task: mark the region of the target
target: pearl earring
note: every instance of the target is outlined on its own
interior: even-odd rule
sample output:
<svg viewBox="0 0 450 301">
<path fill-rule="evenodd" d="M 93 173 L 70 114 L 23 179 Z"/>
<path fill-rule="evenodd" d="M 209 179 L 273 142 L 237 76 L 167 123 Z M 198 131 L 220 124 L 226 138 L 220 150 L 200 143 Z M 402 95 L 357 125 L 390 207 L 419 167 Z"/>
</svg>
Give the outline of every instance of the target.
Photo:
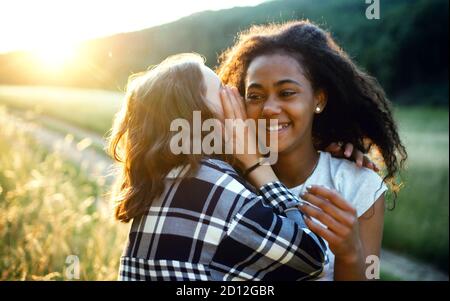
<svg viewBox="0 0 450 301">
<path fill-rule="evenodd" d="M 321 109 L 318 105 L 315 110 L 316 113 L 320 113 L 321 111 Z"/>
</svg>

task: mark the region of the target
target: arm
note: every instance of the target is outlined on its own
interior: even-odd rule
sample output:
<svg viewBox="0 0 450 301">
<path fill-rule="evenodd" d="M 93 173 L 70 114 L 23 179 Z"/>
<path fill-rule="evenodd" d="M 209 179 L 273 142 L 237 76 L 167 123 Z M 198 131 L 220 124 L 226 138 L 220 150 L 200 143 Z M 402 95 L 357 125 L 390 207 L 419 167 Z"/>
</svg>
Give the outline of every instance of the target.
<svg viewBox="0 0 450 301">
<path fill-rule="evenodd" d="M 365 274 L 365 260 L 368 255 L 379 255 L 381 245 L 382 231 L 384 215 L 384 198 L 382 195 L 369 210 L 359 218 L 356 217 L 356 210 L 336 192 L 319 186 L 312 186 L 303 197 L 305 200 L 318 207 L 318 208 L 306 205 L 301 207 L 301 211 L 307 215 L 315 218 L 328 228 L 325 228 L 316 223 L 309 218 L 305 218 L 306 223 L 311 230 L 320 235 L 329 243 L 329 246 L 335 255 L 335 267 L 334 276 L 335 280 L 367 280 Z"/>
<path fill-rule="evenodd" d="M 298 204 L 298 200 L 281 182 L 272 182 L 261 187 L 261 192 L 264 197 L 254 195 L 248 196 L 248 201 L 235 216 L 231 221 L 226 235 L 221 241 L 211 264 L 212 268 L 221 271 L 223 280 L 304 280 L 313 278 L 320 274 L 324 266 L 326 250 L 322 245 L 319 238 L 304 225 L 300 225 L 290 219 L 283 217 L 278 213 L 294 207 Z"/>
<path fill-rule="evenodd" d="M 375 255 L 379 258 L 381 247 L 384 216 L 384 196 L 382 195 L 368 211 L 358 218 L 359 230 L 359 236 L 362 248 L 359 253 L 354 256 L 346 257 L 340 257 L 336 256 L 335 261 L 335 280 L 367 280 L 365 273 L 366 263 L 366 258 L 371 255 Z"/>
<path fill-rule="evenodd" d="M 382 194 L 377 200 L 372 207 L 367 210 L 363 215 L 358 218 L 359 227 L 360 231 L 360 236 L 363 247 L 364 253 L 364 259 L 371 255 L 375 255 L 380 258 L 380 253 L 381 249 L 383 232 L 384 218 L 385 203 L 384 194 Z"/>
</svg>

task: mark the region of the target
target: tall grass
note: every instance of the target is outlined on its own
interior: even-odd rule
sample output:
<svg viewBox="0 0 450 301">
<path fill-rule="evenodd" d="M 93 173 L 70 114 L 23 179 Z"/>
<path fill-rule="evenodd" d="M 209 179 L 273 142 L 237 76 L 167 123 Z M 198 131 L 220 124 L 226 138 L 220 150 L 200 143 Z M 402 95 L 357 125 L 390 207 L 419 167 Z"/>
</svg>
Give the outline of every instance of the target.
<svg viewBox="0 0 450 301">
<path fill-rule="evenodd" d="M 68 255 L 76 255 L 79 260 L 80 280 L 113 280 L 117 278 L 118 262 L 128 231 L 127 227 L 114 221 L 111 216 L 111 208 L 104 198 L 105 188 L 99 183 L 89 181 L 77 167 L 65 162 L 57 152 L 49 153 L 43 149 L 32 139 L 11 124 L 2 124 L 0 137 L 0 280 L 51 280 L 66 280 L 66 268 L 70 267 L 66 262 Z"/>
</svg>

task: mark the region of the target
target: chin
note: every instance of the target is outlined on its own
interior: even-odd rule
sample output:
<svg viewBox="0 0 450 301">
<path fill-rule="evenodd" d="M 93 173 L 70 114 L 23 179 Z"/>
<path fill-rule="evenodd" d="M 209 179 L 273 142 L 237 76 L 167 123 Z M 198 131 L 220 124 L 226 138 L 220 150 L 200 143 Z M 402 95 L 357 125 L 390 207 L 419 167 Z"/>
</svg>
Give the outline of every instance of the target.
<svg viewBox="0 0 450 301">
<path fill-rule="evenodd" d="M 277 148 L 273 150 L 273 147 L 269 146 L 270 151 L 273 152 L 280 153 L 291 150 L 296 144 L 297 139 L 298 141 L 298 136 L 294 135 L 291 133 L 282 133 L 282 134 L 278 136 L 277 143 Z M 266 144 L 269 143 L 270 139 L 269 141 L 270 136 L 268 134 L 266 137 Z"/>
<path fill-rule="evenodd" d="M 288 151 L 288 147 L 279 146 L 278 149 L 273 151 L 274 152 L 280 154 L 284 153 L 284 151 L 285 153 L 287 149 Z"/>
<path fill-rule="evenodd" d="M 289 145 L 288 145 L 282 141 L 279 140 L 278 143 L 277 147 L 275 148 L 272 146 L 269 147 L 271 152 L 278 153 L 280 153 L 284 151 L 289 148 Z"/>
<path fill-rule="evenodd" d="M 288 136 L 283 137 L 280 139 L 278 139 L 277 153 L 287 153 L 296 150 L 301 144 L 302 139 L 300 135 L 296 136 L 290 135 Z M 271 150 L 272 152 L 272 147 Z"/>
</svg>

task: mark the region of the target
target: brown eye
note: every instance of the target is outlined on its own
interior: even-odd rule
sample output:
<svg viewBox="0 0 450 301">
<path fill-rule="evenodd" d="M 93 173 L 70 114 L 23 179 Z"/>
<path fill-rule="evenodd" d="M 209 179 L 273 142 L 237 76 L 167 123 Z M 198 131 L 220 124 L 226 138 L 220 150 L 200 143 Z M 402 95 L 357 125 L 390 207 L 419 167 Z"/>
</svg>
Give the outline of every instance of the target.
<svg viewBox="0 0 450 301">
<path fill-rule="evenodd" d="M 246 102 L 252 103 L 260 101 L 263 99 L 263 96 L 260 95 L 255 93 L 251 93 L 247 94 L 246 98 Z"/>
<path fill-rule="evenodd" d="M 285 91 L 281 91 L 280 96 L 283 97 L 289 97 L 296 94 L 296 92 L 291 90 L 283 90 Z"/>
</svg>

